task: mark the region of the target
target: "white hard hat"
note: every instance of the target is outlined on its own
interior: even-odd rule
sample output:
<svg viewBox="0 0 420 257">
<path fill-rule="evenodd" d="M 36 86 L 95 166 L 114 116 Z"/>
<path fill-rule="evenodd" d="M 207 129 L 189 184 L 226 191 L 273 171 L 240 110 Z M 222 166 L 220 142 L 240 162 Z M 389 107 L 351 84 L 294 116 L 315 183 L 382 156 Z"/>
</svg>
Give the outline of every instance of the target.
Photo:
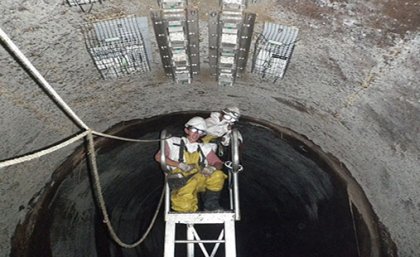
<svg viewBox="0 0 420 257">
<path fill-rule="evenodd" d="M 227 107 L 221 111 L 223 112 L 223 113 L 228 115 L 235 119 L 235 120 L 239 120 L 240 116 L 240 112 L 239 108 L 235 106 L 230 106 L 232 107 Z"/>
<path fill-rule="evenodd" d="M 196 117 L 191 118 L 185 125 L 185 127 L 193 127 L 200 130 L 205 131 L 207 130 L 207 126 L 205 121 L 204 118 L 196 116 Z"/>
</svg>

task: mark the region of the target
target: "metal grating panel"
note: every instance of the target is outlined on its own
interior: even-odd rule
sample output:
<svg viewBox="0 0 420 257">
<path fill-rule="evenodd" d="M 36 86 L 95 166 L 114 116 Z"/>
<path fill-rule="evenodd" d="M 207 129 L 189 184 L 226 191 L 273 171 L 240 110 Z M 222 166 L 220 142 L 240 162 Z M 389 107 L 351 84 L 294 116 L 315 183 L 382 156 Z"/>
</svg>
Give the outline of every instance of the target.
<svg viewBox="0 0 420 257">
<path fill-rule="evenodd" d="M 233 85 L 240 72 L 243 72 L 246 66 L 256 15 L 253 13 L 247 13 L 243 11 L 247 6 L 247 0 L 219 0 L 219 4 L 220 10 L 211 12 L 209 16 L 208 28 L 209 38 L 209 62 L 211 75 L 216 75 L 219 85 L 228 86 Z"/>
<path fill-rule="evenodd" d="M 252 72 L 260 74 L 263 78 L 266 77 L 274 78 L 275 82 L 278 79 L 283 77 L 289 61 L 293 51 L 298 34 L 298 29 L 295 27 L 286 26 L 278 24 L 269 23 L 265 23 L 263 31 L 257 40 L 255 47 L 253 62 Z"/>
<path fill-rule="evenodd" d="M 91 4 L 97 2 L 97 0 L 67 0 L 68 4 L 71 6 L 75 6 L 87 4 Z"/>
<path fill-rule="evenodd" d="M 119 77 L 136 72 L 146 72 L 150 71 L 150 48 L 147 19 L 146 17 L 127 17 L 123 18 L 96 22 L 84 25 L 84 32 L 87 48 L 99 71 L 104 79 L 110 79 Z"/>
</svg>

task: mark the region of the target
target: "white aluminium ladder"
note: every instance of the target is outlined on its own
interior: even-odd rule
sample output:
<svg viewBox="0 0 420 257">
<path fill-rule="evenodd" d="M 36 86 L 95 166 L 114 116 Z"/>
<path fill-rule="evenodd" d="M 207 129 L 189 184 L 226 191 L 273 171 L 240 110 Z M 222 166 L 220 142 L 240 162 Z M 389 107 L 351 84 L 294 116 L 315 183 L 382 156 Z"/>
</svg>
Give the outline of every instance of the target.
<svg viewBox="0 0 420 257">
<path fill-rule="evenodd" d="M 187 257 L 195 257 L 195 245 L 197 243 L 204 257 L 214 257 L 219 249 L 220 244 L 224 244 L 225 252 L 225 257 L 236 257 L 236 246 L 235 221 L 240 219 L 238 185 L 237 174 L 243 168 L 239 165 L 238 142 L 238 131 L 233 129 L 231 142 L 232 154 L 232 162 L 225 163 L 229 170 L 229 184 L 230 204 L 231 210 L 227 210 L 222 212 L 204 212 L 186 213 L 170 212 L 170 189 L 166 182 L 165 211 L 165 222 L 166 220 L 165 234 L 164 257 L 176 257 L 176 253 L 175 248 L 176 244 L 186 244 L 187 253 Z M 197 232 L 195 224 L 205 224 L 214 225 L 218 227 L 222 227 L 219 236 L 214 239 L 207 239 L 203 240 Z M 163 170 L 167 170 L 164 152 L 165 140 L 161 140 L 161 166 Z M 176 239 L 176 231 L 179 226 L 186 227 L 186 239 Z M 206 245 L 211 244 L 214 246 L 209 254 Z M 161 139 L 166 138 L 166 131 L 162 131 L 161 135 Z"/>
<path fill-rule="evenodd" d="M 225 256 L 236 257 L 235 217 L 234 212 L 231 211 L 219 212 L 218 213 L 210 212 L 182 213 L 167 213 L 166 218 L 165 238 L 164 257 L 175 257 L 175 244 L 187 244 L 187 257 L 195 257 L 195 248 L 194 244 L 198 244 L 205 257 L 214 257 L 218 250 L 220 244 L 224 243 L 225 247 Z M 196 224 L 224 224 L 218 237 L 218 238 L 210 240 L 206 239 L 206 240 L 201 239 L 194 226 Z M 186 224 L 186 240 L 176 239 L 176 230 L 177 224 Z M 207 249 L 205 244 L 214 244 L 210 254 Z"/>
</svg>

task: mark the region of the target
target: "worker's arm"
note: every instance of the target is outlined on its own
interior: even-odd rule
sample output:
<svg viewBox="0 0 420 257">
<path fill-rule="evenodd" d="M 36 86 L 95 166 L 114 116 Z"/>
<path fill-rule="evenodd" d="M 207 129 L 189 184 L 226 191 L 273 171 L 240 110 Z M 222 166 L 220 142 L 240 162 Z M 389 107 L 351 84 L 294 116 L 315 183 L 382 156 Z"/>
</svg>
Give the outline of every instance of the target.
<svg viewBox="0 0 420 257">
<path fill-rule="evenodd" d="M 216 154 L 212 151 L 210 151 L 206 158 L 207 158 L 208 164 L 216 168 L 216 169 L 221 170 L 223 166 L 223 163 Z"/>
<path fill-rule="evenodd" d="M 168 157 L 169 153 L 169 148 L 167 144 L 165 144 L 165 151 L 166 163 L 168 166 L 177 167 L 179 166 L 179 162 L 173 160 Z M 159 150 L 155 155 L 155 160 L 160 163 L 161 161 L 161 151 Z"/>
</svg>

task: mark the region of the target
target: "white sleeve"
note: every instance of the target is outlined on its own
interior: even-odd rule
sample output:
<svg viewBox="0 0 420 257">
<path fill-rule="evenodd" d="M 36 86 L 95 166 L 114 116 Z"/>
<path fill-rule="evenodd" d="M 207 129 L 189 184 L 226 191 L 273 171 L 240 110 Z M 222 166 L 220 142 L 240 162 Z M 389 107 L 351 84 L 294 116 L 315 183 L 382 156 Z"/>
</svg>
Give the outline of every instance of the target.
<svg viewBox="0 0 420 257">
<path fill-rule="evenodd" d="M 207 127 L 211 127 L 217 124 L 218 124 L 219 120 L 219 113 L 217 112 L 212 112 L 209 117 L 205 119 Z"/>
<path fill-rule="evenodd" d="M 166 140 L 167 144 L 167 145 L 169 149 L 168 159 L 169 158 L 172 160 L 177 161 L 179 157 L 179 154 L 180 146 L 177 146 L 180 144 L 181 140 L 181 138 L 177 137 L 172 137 Z M 178 145 L 173 145 L 176 144 Z"/>
</svg>

